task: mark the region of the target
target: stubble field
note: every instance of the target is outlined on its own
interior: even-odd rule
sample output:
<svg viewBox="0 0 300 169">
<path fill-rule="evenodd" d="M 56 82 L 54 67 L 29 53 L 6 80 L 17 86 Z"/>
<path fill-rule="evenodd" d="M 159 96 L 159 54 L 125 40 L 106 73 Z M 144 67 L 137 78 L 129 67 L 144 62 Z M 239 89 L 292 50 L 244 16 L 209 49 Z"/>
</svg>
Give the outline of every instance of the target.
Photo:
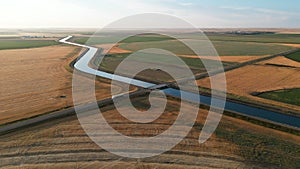
<svg viewBox="0 0 300 169">
<path fill-rule="evenodd" d="M 0 104 L 1 108 L 0 113 L 0 124 L 2 124 L 50 112 L 68 107 L 73 106 L 72 97 L 72 73 L 67 70 L 71 61 L 77 57 L 84 50 L 71 46 L 49 46 L 51 47 L 46 47 L 27 49 L 0 50 L 0 57 L 1 61 L 0 65 L 1 71 L 0 82 L 1 86 L 0 99 Z M 96 81 L 97 95 L 99 99 L 110 97 L 110 81 L 104 80 L 101 83 Z M 116 86 L 116 91 L 122 92 L 122 88 Z"/>
<path fill-rule="evenodd" d="M 273 105 L 276 105 L 286 107 L 298 111 L 300 110 L 300 106 L 292 105 L 280 102 L 262 98 L 255 96 L 252 94 L 257 93 L 278 90 L 283 89 L 300 88 L 300 70 L 297 68 L 293 68 L 261 64 L 255 65 L 250 65 L 240 68 L 226 72 L 226 76 L 227 92 L 231 94 L 248 98 L 254 100 Z M 209 78 L 204 78 L 206 79 L 201 79 L 197 81 L 199 86 L 207 88 L 210 88 L 210 82 Z M 272 63 L 275 60 L 271 60 Z"/>
<path fill-rule="evenodd" d="M 91 141 L 80 126 L 76 116 L 71 116 L 42 124 L 6 135 L 0 136 L 0 148 L 1 153 L 0 158 L 0 166 L 6 168 L 12 168 L 19 165 L 26 168 L 64 168 L 68 167 L 77 168 L 176 168 L 265 168 L 266 166 L 274 168 L 293 168 L 299 164 L 299 158 L 297 155 L 300 149 L 298 142 L 300 141 L 298 136 L 278 131 L 260 126 L 224 115 L 218 128 L 211 138 L 203 144 L 199 144 L 198 137 L 207 115 L 207 110 L 200 109 L 195 125 L 186 137 L 176 146 L 169 151 L 158 156 L 142 159 L 129 159 L 114 155 L 104 150 Z M 115 110 L 113 106 L 106 106 L 101 109 L 106 120 L 114 129 L 123 134 L 132 137 L 150 137 L 161 133 L 167 129 L 176 119 L 178 114 L 179 102 L 169 98 L 167 108 L 160 118 L 150 123 L 135 123 L 126 119 Z M 132 99 L 134 106 L 140 110 L 145 110 L 145 106 L 148 102 L 145 96 Z M 113 135 L 111 135 L 112 145 L 115 140 Z M 127 110 L 126 106 L 121 109 Z M 93 120 L 89 123 L 93 124 Z"/>
</svg>

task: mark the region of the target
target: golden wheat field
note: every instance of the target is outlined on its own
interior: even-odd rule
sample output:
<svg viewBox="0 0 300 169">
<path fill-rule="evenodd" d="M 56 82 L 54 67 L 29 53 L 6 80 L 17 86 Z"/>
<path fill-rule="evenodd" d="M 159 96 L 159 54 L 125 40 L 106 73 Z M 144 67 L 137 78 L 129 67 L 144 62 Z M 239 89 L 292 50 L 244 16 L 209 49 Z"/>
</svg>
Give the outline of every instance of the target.
<svg viewBox="0 0 300 169">
<path fill-rule="evenodd" d="M 259 63 L 254 65 L 250 65 L 229 71 L 226 72 L 226 78 L 227 92 L 234 95 L 246 97 L 251 99 L 274 105 L 278 105 L 282 106 L 299 111 L 300 107 L 295 105 L 286 104 L 281 102 L 274 101 L 267 99 L 260 98 L 252 95 L 252 93 L 259 92 L 263 92 L 277 90 L 281 89 L 298 88 L 300 87 L 300 72 L 299 68 L 277 66 L 265 64 L 267 63 L 284 65 L 287 64 L 290 66 L 298 66 L 299 64 L 292 61 L 287 62 L 283 63 L 281 62 L 289 59 L 278 57 L 273 59 L 265 61 Z M 202 87 L 210 88 L 210 82 L 209 78 L 205 78 L 197 81 L 198 85 Z M 219 75 L 215 75 L 216 79 Z"/>
<path fill-rule="evenodd" d="M 0 124 L 6 123 L 57 110 L 66 107 L 73 106 L 72 97 L 72 73 L 70 72 L 69 63 L 78 56 L 83 50 L 79 48 L 71 46 L 60 46 L 54 46 L 28 49 L 8 50 L 0 50 L 0 57 L 1 61 L 0 66 L 1 70 L 0 83 L 1 87 L 0 98 L 0 104 L 1 108 L 0 113 Z M 110 83 L 107 79 L 100 82 L 96 82 L 96 94 L 99 99 L 110 97 Z M 116 90 L 114 91 L 122 91 L 122 87 L 115 86 Z"/>
</svg>

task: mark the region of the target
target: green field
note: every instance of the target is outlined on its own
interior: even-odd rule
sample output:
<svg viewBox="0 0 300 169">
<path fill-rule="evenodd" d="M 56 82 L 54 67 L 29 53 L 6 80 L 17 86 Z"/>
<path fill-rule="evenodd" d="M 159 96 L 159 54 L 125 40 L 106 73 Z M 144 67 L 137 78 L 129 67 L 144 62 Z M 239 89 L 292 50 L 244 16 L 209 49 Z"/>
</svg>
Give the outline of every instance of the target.
<svg viewBox="0 0 300 169">
<path fill-rule="evenodd" d="M 146 63 L 149 65 L 167 65 L 171 67 L 175 67 L 180 68 L 181 66 L 177 64 L 178 63 L 174 61 L 175 59 L 170 56 L 168 56 L 161 54 L 157 54 L 140 52 L 138 56 L 145 56 L 143 57 L 135 57 L 134 59 L 134 63 L 137 64 L 142 63 Z M 205 72 L 207 67 L 210 70 L 220 69 L 220 65 L 218 61 L 203 59 L 203 60 L 207 64 L 205 68 L 203 63 L 200 59 L 196 58 L 188 58 L 180 57 L 185 63 L 191 69 L 194 74 L 201 73 Z M 114 72 L 117 67 L 127 56 L 131 54 L 132 53 L 128 53 L 124 54 L 117 54 L 109 55 L 105 56 L 101 62 L 100 66 L 99 68 L 106 71 L 113 72 Z M 137 78 L 149 81 L 156 82 L 164 82 L 172 80 L 170 76 L 165 73 L 161 71 L 149 70 L 146 71 L 141 73 Z M 95 65 L 99 65 L 100 60 L 99 58 L 101 57 L 95 57 L 94 62 Z M 230 62 L 223 62 L 223 66 L 226 67 L 236 63 Z M 123 75 L 127 75 L 125 71 Z M 180 77 L 183 78 L 185 77 Z"/>
<path fill-rule="evenodd" d="M 114 43 L 117 41 L 118 41 L 123 37 L 119 35 L 111 36 L 113 35 L 108 35 L 106 36 L 99 36 L 88 38 L 90 37 L 83 37 L 73 38 L 72 42 L 83 44 L 92 45 L 101 44 Z M 123 42 L 121 43 L 143 42 L 159 41 L 170 40 L 174 38 L 160 35 L 148 34 L 149 35 L 145 34 L 146 35 L 142 35 L 132 36 L 127 38 L 121 41 Z"/>
<path fill-rule="evenodd" d="M 247 56 L 270 55 L 275 54 L 294 49 L 293 47 L 285 46 L 274 43 L 300 43 L 300 35 L 270 34 L 272 35 L 209 35 L 209 37 L 220 56 Z M 120 42 L 121 43 L 120 47 L 124 49 L 135 51 L 147 48 L 159 48 L 171 51 L 176 54 L 183 55 L 195 55 L 194 52 L 184 45 L 179 41 L 177 41 L 170 37 L 161 35 L 149 34 L 139 35 L 130 37 Z M 98 36 L 90 38 L 86 37 L 78 37 L 73 39 L 73 42 L 90 45 L 113 43 L 117 41 L 122 36 L 117 34 L 113 36 L 113 35 Z M 209 47 L 205 40 L 196 41 L 197 45 L 201 51 L 201 55 L 206 56 L 210 56 L 211 52 L 207 50 Z M 194 38 L 195 34 L 186 34 L 186 38 Z M 195 44 L 196 42 L 189 41 Z"/>
<path fill-rule="evenodd" d="M 52 40 L 25 40 L 13 39 L 15 40 L 9 39 L 0 39 L 0 50 L 7 49 L 17 49 L 30 48 L 39 47 L 55 45 L 59 44 L 59 43 Z"/>
<path fill-rule="evenodd" d="M 215 34 L 208 34 L 207 37 L 212 41 L 222 41 L 243 42 L 247 42 L 268 43 L 289 43 L 300 44 L 300 34 L 270 34 L 250 35 L 245 35 Z M 108 42 L 113 42 L 114 37 L 118 38 L 122 36 L 118 36 L 116 32 L 114 36 L 112 32 L 111 34 L 105 34 L 105 36 L 94 37 L 89 44 L 96 44 Z M 205 40 L 202 37 L 197 34 L 193 33 L 187 33 L 183 35 L 181 33 L 181 36 L 188 39 L 192 39 L 196 38 L 201 40 Z M 81 43 L 85 43 L 88 39 L 87 37 L 78 37 L 80 38 L 75 38 L 75 42 Z M 199 38 L 198 38 L 195 35 L 199 36 Z"/>
<path fill-rule="evenodd" d="M 293 49 L 293 47 L 284 46 L 275 44 L 267 44 L 248 42 L 239 42 L 213 41 L 212 43 L 215 48 L 220 56 L 251 56 L 266 55 L 270 55 L 279 53 Z M 121 44 L 120 47 L 124 49 L 135 51 L 140 50 L 146 48 L 159 48 L 167 50 L 179 55 L 195 55 L 194 52 L 180 42 L 178 41 L 154 41 L 150 42 L 143 42 L 129 43 Z M 191 43 L 197 43 L 201 52 L 201 56 L 211 56 L 211 51 L 207 50 L 209 46 L 204 41 L 196 42 L 191 41 Z"/>
<path fill-rule="evenodd" d="M 189 42 L 193 45 L 199 46 L 200 55 L 205 56 L 210 56 L 215 55 L 211 47 L 215 47 L 220 56 L 247 56 L 270 55 L 290 50 L 295 48 L 276 44 L 245 42 L 219 41 L 214 41 L 210 44 L 203 40 L 197 41 L 190 40 Z M 149 35 L 140 35 L 131 37 L 124 40 L 120 42 L 119 46 L 120 48 L 129 50 L 133 52 L 139 51 L 145 49 L 153 48 L 166 50 L 171 52 L 177 55 L 196 55 L 192 50 L 179 40 L 175 40 L 171 38 L 166 36 L 156 35 Z M 146 54 L 150 56 L 139 58 L 135 58 L 135 64 L 144 63 L 157 64 L 173 66 L 177 66 L 173 59 L 164 57 L 157 53 L 148 54 L 143 52 L 139 54 L 141 55 Z M 117 67 L 130 53 L 120 54 L 106 55 L 102 61 L 100 67 L 100 69 L 108 71 L 113 72 Z M 190 68 L 194 74 L 204 73 L 206 70 L 202 61 L 197 58 L 192 58 L 180 57 Z M 142 73 L 139 77 L 144 80 L 148 80 L 149 77 L 156 78 L 156 81 L 169 81 L 170 77 L 166 75 L 153 71 L 149 70 L 150 71 Z M 110 43 L 112 39 L 100 37 L 96 37 L 89 40 L 88 44 Z M 214 70 L 219 68 L 217 62 L 213 60 L 204 60 L 209 63 L 209 70 Z M 223 62 L 223 66 L 226 67 L 237 63 L 231 62 Z M 94 61 L 95 65 L 99 65 L 99 58 L 96 57 Z M 87 40 L 88 38 L 82 39 L 73 39 L 75 42 Z"/>
<path fill-rule="evenodd" d="M 286 103 L 295 105 L 300 106 L 300 88 L 296 88 L 298 89 L 290 89 L 280 90 L 268 92 L 263 93 L 257 96 L 264 98 L 273 100 Z"/>
<path fill-rule="evenodd" d="M 221 34 L 219 35 L 215 34 L 213 35 L 207 35 L 210 40 L 213 41 L 228 41 L 245 42 L 249 42 L 268 43 L 292 43 L 299 44 L 300 42 L 300 34 L 269 34 L 251 35 L 237 35 Z M 192 34 L 186 34 L 185 37 L 190 38 L 195 36 Z"/>
<path fill-rule="evenodd" d="M 153 55 L 146 53 L 141 53 L 143 52 L 139 53 L 150 57 L 135 58 L 136 61 L 154 63 L 158 64 L 160 63 L 165 64 L 172 65 L 176 66 L 176 63 L 172 57 L 162 57 L 163 54 L 157 54 Z M 127 53 L 129 54 L 116 54 L 103 57 L 102 64 L 108 64 L 111 62 L 122 62 L 127 56 L 131 54 L 132 53 Z M 182 60 L 192 69 L 199 69 L 204 68 L 204 66 L 200 59 L 196 58 L 187 58 L 181 57 Z M 209 68 L 215 68 L 213 63 L 217 62 L 218 61 L 203 59 L 204 60 L 210 63 L 211 63 Z M 224 62 L 223 65 L 226 66 L 232 64 L 231 62 Z"/>
<path fill-rule="evenodd" d="M 300 51 L 298 51 L 296 52 L 285 56 L 288 58 L 299 62 L 300 62 Z"/>
</svg>

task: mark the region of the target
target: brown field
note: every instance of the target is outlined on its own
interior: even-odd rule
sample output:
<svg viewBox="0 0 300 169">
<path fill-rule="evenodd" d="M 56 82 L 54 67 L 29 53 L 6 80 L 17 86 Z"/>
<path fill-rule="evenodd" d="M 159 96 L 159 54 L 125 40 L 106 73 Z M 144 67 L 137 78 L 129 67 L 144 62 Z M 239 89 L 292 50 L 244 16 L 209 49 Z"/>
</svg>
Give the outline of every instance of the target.
<svg viewBox="0 0 300 169">
<path fill-rule="evenodd" d="M 270 104 L 282 106 L 293 109 L 299 111 L 300 107 L 299 106 L 291 105 L 279 102 L 252 96 L 251 93 L 256 92 L 262 92 L 282 89 L 291 88 L 300 88 L 300 73 L 298 68 L 291 68 L 281 67 L 269 65 L 249 65 L 247 66 L 230 71 L 226 72 L 227 88 L 227 92 L 236 95 L 240 96 L 244 96 L 248 98 Z M 197 81 L 199 86 L 203 87 L 210 88 L 210 83 L 209 78 L 205 78 Z"/>
<path fill-rule="evenodd" d="M 1 64 L 0 62 L 1 71 L 0 82 L 1 86 L 0 99 L 0 104 L 1 108 L 0 113 L 0 124 L 31 117 L 40 114 L 52 111 L 73 105 L 71 93 L 72 93 L 72 73 L 67 71 L 68 64 L 79 55 L 82 51 L 78 48 L 70 46 L 52 46 L 50 47 L 45 47 L 30 49 L 6 50 L 1 50 L 0 53 Z M 96 85 L 99 98 L 105 98 L 110 96 L 110 88 L 109 81 L 100 83 L 98 81 Z"/>
<path fill-rule="evenodd" d="M 0 136 L 0 167 L 9 168 L 13 168 L 18 166 L 26 168 L 125 168 L 185 168 L 264 168 L 264 165 L 272 167 L 274 161 L 266 161 L 268 156 L 275 156 L 282 166 L 288 166 L 290 161 L 299 159 L 299 157 L 289 157 L 295 153 L 288 154 L 286 149 L 279 146 L 273 147 L 273 144 L 281 143 L 289 145 L 297 145 L 300 140 L 299 136 L 297 136 L 267 128 L 226 116 L 223 117 L 217 131 L 208 141 L 203 144 L 199 144 L 198 139 L 199 134 L 207 114 L 206 110 L 201 109 L 195 125 L 186 138 L 171 150 L 161 155 L 144 159 L 129 159 L 120 157 L 107 152 L 99 147 L 89 139 L 79 124 L 76 116 L 72 116 L 46 123 L 5 135 Z M 104 108 L 103 113 L 107 121 L 118 131 L 130 137 L 144 137 L 156 135 L 167 129 L 177 117 L 178 113 L 173 109 L 179 107 L 178 102 L 169 100 L 168 104 L 171 106 L 159 119 L 147 124 L 139 124 L 130 122 L 126 120 L 111 106 Z M 246 139 L 248 143 L 242 146 L 224 138 L 227 134 L 233 134 L 234 140 Z M 146 98 L 137 98 L 134 103 L 140 103 Z M 263 158 L 258 154 L 261 152 L 267 152 L 267 156 Z M 272 143 L 264 143 L 260 145 L 266 139 L 271 139 Z M 249 159 L 253 156 L 257 156 L 258 158 Z M 245 131 L 240 135 L 239 131 Z M 225 132 L 225 134 L 219 134 Z"/>
<path fill-rule="evenodd" d="M 193 58 L 209 59 L 212 60 L 218 60 L 226 62 L 236 62 L 240 63 L 249 61 L 257 59 L 264 57 L 266 56 L 221 56 L 217 57 L 213 56 L 200 56 L 184 55 L 180 55 L 180 57 Z"/>
<path fill-rule="evenodd" d="M 280 65 L 287 66 L 296 67 L 300 68 L 300 63 L 296 61 L 289 59 L 283 56 L 278 56 L 278 57 L 264 61 L 257 63 L 259 64 L 263 64 L 263 65 L 267 64 L 271 64 Z"/>
<path fill-rule="evenodd" d="M 101 44 L 99 45 L 95 45 L 95 47 L 99 48 L 103 48 L 105 53 L 111 54 L 126 53 L 130 53 L 133 51 L 127 50 L 120 48 L 119 47 L 120 43 L 119 45 L 111 44 Z"/>
<path fill-rule="evenodd" d="M 281 44 L 281 45 L 293 47 L 300 48 L 300 44 Z"/>
<path fill-rule="evenodd" d="M 84 162 L 70 162 L 66 163 L 46 164 L 31 164 L 22 165 L 22 168 L 39 169 L 41 168 L 46 169 L 57 169 L 76 168 L 97 169 L 101 168 L 106 169 L 148 169 L 152 168 L 159 169 L 194 169 L 199 168 L 197 169 L 202 169 L 213 168 L 211 167 L 201 167 L 184 165 L 176 164 L 171 165 L 165 164 L 148 163 L 138 162 L 123 162 L 118 160 L 114 160 L 111 162 L 102 161 Z M 15 165 L 11 167 L 5 167 L 3 168 L 10 169 L 15 169 Z M 213 164 L 213 161 L 209 161 L 212 162 Z"/>
</svg>

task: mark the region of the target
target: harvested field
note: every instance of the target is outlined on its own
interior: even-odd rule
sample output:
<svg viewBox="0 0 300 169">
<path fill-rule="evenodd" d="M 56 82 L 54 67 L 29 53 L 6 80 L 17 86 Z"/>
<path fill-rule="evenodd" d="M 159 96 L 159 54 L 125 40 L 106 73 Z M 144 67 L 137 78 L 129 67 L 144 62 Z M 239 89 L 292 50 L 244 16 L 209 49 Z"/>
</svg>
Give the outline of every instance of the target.
<svg viewBox="0 0 300 169">
<path fill-rule="evenodd" d="M 37 48 L 31 49 L 9 50 L 4 50 L 0 51 L 0 57 L 1 61 L 0 65 L 1 69 L 0 84 L 1 84 L 0 101 L 1 110 L 0 111 L 0 124 L 6 123 L 30 117 L 44 113 L 49 112 L 73 105 L 72 100 L 72 74 L 66 70 L 69 63 L 78 56 L 82 49 L 69 46 L 52 46 L 50 47 Z M 97 83 L 96 87 L 100 98 L 105 98 L 110 96 L 110 89 L 109 80 L 105 83 Z"/>
<path fill-rule="evenodd" d="M 46 169 L 57 169 L 76 168 L 80 168 L 97 169 L 101 168 L 108 169 L 125 169 L 123 168 L 130 169 L 152 168 L 161 169 L 201 169 L 204 167 L 175 164 L 171 165 L 165 164 L 156 164 L 155 162 L 151 163 L 141 162 L 124 162 L 120 160 L 116 159 L 109 162 L 105 161 L 81 162 L 69 162 L 65 163 L 47 164 L 37 164 L 23 165 L 21 166 L 27 169 L 32 168 L 37 169 L 41 168 Z M 13 169 L 16 167 L 14 166 L 12 167 L 5 167 L 3 168 L 9 169 Z M 195 159 L 198 160 L 198 158 Z M 205 167 L 208 168 L 210 167 Z"/>
<path fill-rule="evenodd" d="M 268 65 L 249 65 L 244 67 L 230 71 L 226 72 L 227 86 L 227 92 L 239 96 L 244 96 L 248 98 L 270 104 L 275 105 L 283 106 L 289 108 L 299 111 L 300 107 L 270 100 L 257 97 L 250 94 L 257 92 L 263 92 L 283 89 L 290 88 L 300 88 L 300 70 L 297 68 L 290 68 Z M 210 88 L 210 82 L 208 77 L 204 79 L 198 80 L 198 85 L 202 87 Z"/>
<path fill-rule="evenodd" d="M 266 55 L 262 56 L 219 56 L 219 59 L 218 57 L 210 56 L 201 56 L 185 55 L 180 55 L 180 57 L 191 58 L 199 58 L 203 59 L 218 60 L 220 59 L 222 62 L 236 62 L 240 63 L 249 61 L 257 59 L 264 57 L 266 57 Z"/>
<path fill-rule="evenodd" d="M 126 53 L 130 53 L 133 51 L 122 49 L 123 48 L 119 48 L 119 44 L 118 46 L 115 46 L 115 44 L 102 44 L 100 45 L 96 45 L 94 46 L 98 48 L 102 48 L 104 49 L 104 53 L 111 54 L 115 54 Z"/>
<path fill-rule="evenodd" d="M 300 48 L 300 44 L 281 44 L 281 45 L 293 47 L 298 48 Z"/>
<path fill-rule="evenodd" d="M 278 56 L 278 57 L 264 61 L 257 63 L 260 64 L 266 65 L 267 64 L 277 65 L 281 66 L 279 65 L 290 67 L 296 67 L 300 68 L 300 62 L 295 61 L 287 58 L 283 56 Z"/>
<path fill-rule="evenodd" d="M 102 149 L 90 140 L 81 127 L 76 116 L 72 116 L 46 123 L 5 135 L 0 136 L 0 167 L 9 168 L 20 166 L 31 168 L 36 168 L 40 167 L 47 168 L 85 167 L 92 168 L 122 168 L 126 167 L 133 168 L 243 168 L 247 167 L 264 168 L 265 166 L 274 167 L 279 166 L 287 168 L 296 166 L 299 159 L 296 154 L 300 147 L 298 144 L 300 138 L 297 136 L 256 125 L 230 117 L 224 116 L 216 132 L 208 141 L 203 144 L 199 144 L 198 137 L 204 122 L 207 114 L 206 110 L 201 109 L 198 115 L 196 123 L 185 139 L 169 151 L 158 156 L 142 159 L 129 159 L 120 157 L 112 154 Z M 112 106 L 103 107 L 102 111 L 106 119 L 114 129 L 130 137 L 149 137 L 160 133 L 168 128 L 177 117 L 178 113 L 176 109 L 179 107 L 179 102 L 172 100 L 168 100 L 169 106 L 160 118 L 150 123 L 142 124 L 129 122 L 122 117 Z M 137 98 L 132 102 L 139 108 L 147 102 L 147 98 Z"/>
</svg>

